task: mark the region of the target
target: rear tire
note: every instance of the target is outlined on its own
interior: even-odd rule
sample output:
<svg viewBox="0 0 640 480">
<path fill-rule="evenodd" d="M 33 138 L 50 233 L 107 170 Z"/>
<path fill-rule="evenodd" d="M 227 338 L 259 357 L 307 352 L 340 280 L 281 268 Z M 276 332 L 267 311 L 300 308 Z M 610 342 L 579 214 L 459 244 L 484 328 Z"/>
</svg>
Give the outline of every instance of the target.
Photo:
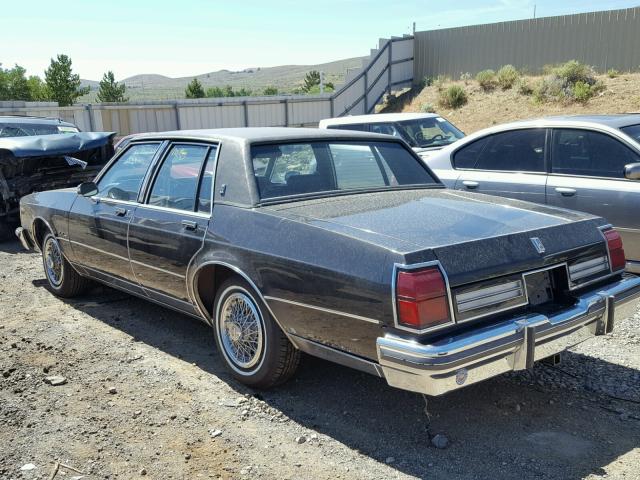
<svg viewBox="0 0 640 480">
<path fill-rule="evenodd" d="M 68 298 L 74 297 L 86 292 L 91 286 L 91 280 L 81 276 L 77 272 L 66 259 L 63 254 L 58 241 L 53 234 L 49 232 L 45 236 L 41 247 L 44 271 L 50 290 L 59 297 Z"/>
<path fill-rule="evenodd" d="M 295 373 L 300 359 L 300 353 L 291 343 L 272 317 L 266 307 L 247 283 L 238 277 L 233 277 L 223 282 L 218 291 L 214 303 L 213 318 L 215 339 L 220 356 L 233 376 L 242 383 L 255 388 L 268 388 L 285 382 Z"/>
</svg>

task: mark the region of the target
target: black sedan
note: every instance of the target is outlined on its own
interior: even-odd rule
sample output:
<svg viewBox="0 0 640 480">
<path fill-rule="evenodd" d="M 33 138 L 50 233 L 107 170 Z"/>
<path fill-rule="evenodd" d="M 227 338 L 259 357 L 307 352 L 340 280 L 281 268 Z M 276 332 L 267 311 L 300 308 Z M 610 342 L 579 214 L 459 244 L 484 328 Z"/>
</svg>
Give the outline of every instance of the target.
<svg viewBox="0 0 640 480">
<path fill-rule="evenodd" d="M 274 128 L 185 131 L 137 135 L 126 144 L 93 181 L 72 189 L 35 193 L 21 199 L 21 226 L 16 232 L 25 247 L 41 251 L 47 280 L 53 293 L 67 298 L 85 292 L 94 280 L 199 318 L 212 326 L 222 360 L 236 377 L 248 385 L 265 388 L 283 382 L 295 372 L 301 351 L 384 377 L 390 385 L 431 395 L 441 394 L 508 371 L 531 368 L 535 361 L 553 356 L 590 336 L 611 332 L 616 318 L 626 316 L 640 297 L 640 278 L 624 273 L 625 257 L 620 236 L 603 218 L 520 201 L 447 190 L 404 141 L 381 135 L 343 131 Z"/>
</svg>

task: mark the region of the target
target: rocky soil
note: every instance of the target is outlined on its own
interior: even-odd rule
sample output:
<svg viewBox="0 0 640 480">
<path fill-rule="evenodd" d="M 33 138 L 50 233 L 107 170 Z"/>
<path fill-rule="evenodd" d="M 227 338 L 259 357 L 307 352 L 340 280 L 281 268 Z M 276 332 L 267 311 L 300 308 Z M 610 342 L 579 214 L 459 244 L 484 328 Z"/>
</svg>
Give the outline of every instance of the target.
<svg viewBox="0 0 640 480">
<path fill-rule="evenodd" d="M 232 380 L 219 361 L 209 327 L 196 321 L 110 289 L 99 287 L 83 298 L 66 301 L 55 298 L 46 288 L 39 256 L 22 252 L 17 242 L 0 243 L 0 479 L 136 479 L 252 478 L 275 479 L 423 478 L 474 479 L 633 479 L 640 478 L 640 314 L 619 323 L 613 335 L 595 338 L 571 350 L 557 367 L 538 365 L 534 371 L 508 375 L 441 397 L 428 399 L 388 387 L 382 379 L 307 357 L 294 381 L 272 391 L 253 391 Z"/>
</svg>

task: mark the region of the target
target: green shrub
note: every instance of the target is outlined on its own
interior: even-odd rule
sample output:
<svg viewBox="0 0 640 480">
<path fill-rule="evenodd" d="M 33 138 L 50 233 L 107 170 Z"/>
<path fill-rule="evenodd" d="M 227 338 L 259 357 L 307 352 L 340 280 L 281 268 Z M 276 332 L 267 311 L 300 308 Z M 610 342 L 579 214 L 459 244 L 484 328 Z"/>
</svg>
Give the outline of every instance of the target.
<svg viewBox="0 0 640 480">
<path fill-rule="evenodd" d="M 521 79 L 520 79 L 517 85 L 517 89 L 518 93 L 525 96 L 529 96 L 533 94 L 534 90 L 529 81 L 523 78 Z"/>
<path fill-rule="evenodd" d="M 520 78 L 520 74 L 514 66 L 510 65 L 505 65 L 499 69 L 496 75 L 496 79 L 498 84 L 503 90 L 507 90 L 512 88 L 516 82 Z"/>
<path fill-rule="evenodd" d="M 467 95 L 463 87 L 459 85 L 454 85 L 449 86 L 446 90 L 442 90 L 439 97 L 439 102 L 441 106 L 448 108 L 456 109 L 466 104 L 468 100 Z"/>
<path fill-rule="evenodd" d="M 541 81 L 535 88 L 533 93 L 535 101 L 540 102 L 549 102 L 554 101 L 571 102 L 573 101 L 582 103 L 586 102 L 597 93 L 605 89 L 605 85 L 601 82 L 597 81 L 594 69 L 590 66 L 581 63 L 575 60 L 572 60 L 563 64 L 548 68 L 550 74 Z"/>
<path fill-rule="evenodd" d="M 424 113 L 434 113 L 436 112 L 435 108 L 432 104 L 427 102 L 428 103 L 423 103 L 420 108 L 420 110 Z"/>
<path fill-rule="evenodd" d="M 494 70 L 489 69 L 479 72 L 476 76 L 476 80 L 480 85 L 481 88 L 485 91 L 489 91 L 493 90 L 496 86 L 496 76 Z"/>
<path fill-rule="evenodd" d="M 607 76 L 612 79 L 617 77 L 621 74 L 620 73 L 618 70 L 614 69 L 609 69 L 607 72 Z"/>
</svg>

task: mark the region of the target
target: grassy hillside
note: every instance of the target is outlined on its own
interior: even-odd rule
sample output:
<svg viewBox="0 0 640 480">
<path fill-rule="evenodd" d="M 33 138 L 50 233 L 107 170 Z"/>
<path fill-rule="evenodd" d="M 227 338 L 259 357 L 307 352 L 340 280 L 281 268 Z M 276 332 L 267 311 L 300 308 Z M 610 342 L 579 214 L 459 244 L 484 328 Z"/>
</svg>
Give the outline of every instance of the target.
<svg viewBox="0 0 640 480">
<path fill-rule="evenodd" d="M 640 73 L 622 74 L 611 79 L 608 75 L 596 75 L 596 79 L 604 84 L 604 88 L 585 103 L 571 102 L 539 102 L 531 95 L 520 94 L 517 86 L 507 90 L 497 88 L 489 92 L 484 92 L 475 79 L 464 81 L 445 81 L 439 86 L 435 84 L 424 88 L 420 91 L 408 92 L 393 105 L 383 109 L 387 111 L 420 112 L 432 109 L 448 119 L 466 133 L 471 133 L 477 130 L 505 122 L 551 115 L 637 112 L 640 112 Z M 453 84 L 462 86 L 467 96 L 467 103 L 456 109 L 442 107 L 439 103 L 440 90 Z M 524 81 L 534 88 L 545 77 L 539 76 L 524 76 Z"/>
<path fill-rule="evenodd" d="M 122 80 L 127 87 L 127 94 L 131 100 L 156 100 L 184 98 L 186 85 L 194 78 L 198 78 L 205 88 L 230 85 L 236 90 L 245 87 L 257 93 L 263 91 L 266 86 L 275 86 L 280 92 L 287 93 L 302 85 L 305 74 L 312 70 L 324 71 L 326 80 L 335 84 L 343 83 L 347 69 L 361 66 L 362 58 L 357 57 L 316 65 L 288 65 L 264 68 L 251 68 L 240 71 L 223 70 L 190 77 L 172 78 L 156 74 L 141 74 Z M 89 86 L 92 90 L 89 94 L 79 99 L 79 102 L 89 102 L 94 101 L 98 85 L 98 81 L 83 80 L 83 85 Z"/>
</svg>

